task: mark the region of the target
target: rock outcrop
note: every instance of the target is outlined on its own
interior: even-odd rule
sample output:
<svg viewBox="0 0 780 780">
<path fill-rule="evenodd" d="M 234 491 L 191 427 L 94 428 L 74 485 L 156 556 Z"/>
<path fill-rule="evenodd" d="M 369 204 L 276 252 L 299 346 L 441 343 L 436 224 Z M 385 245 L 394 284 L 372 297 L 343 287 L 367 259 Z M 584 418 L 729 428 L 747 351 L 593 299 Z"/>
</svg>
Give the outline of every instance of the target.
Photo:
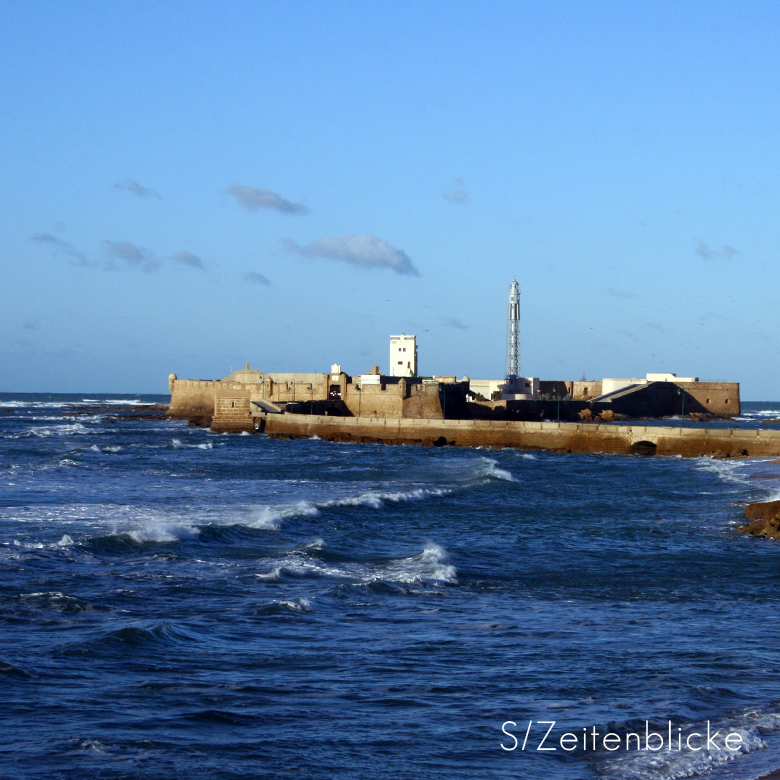
<svg viewBox="0 0 780 780">
<path fill-rule="evenodd" d="M 760 502 L 748 504 L 743 511 L 745 518 L 750 522 L 736 530 L 740 533 L 780 540 L 780 500 L 770 502 Z"/>
</svg>

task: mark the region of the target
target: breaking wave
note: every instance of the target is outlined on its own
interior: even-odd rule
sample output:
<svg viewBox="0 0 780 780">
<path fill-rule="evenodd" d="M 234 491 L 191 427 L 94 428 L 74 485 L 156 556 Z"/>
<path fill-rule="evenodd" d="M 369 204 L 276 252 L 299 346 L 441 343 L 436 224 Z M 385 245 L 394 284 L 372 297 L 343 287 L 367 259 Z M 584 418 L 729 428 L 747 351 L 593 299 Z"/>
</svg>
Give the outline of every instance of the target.
<svg viewBox="0 0 780 780">
<path fill-rule="evenodd" d="M 313 608 L 310 600 L 304 597 L 293 599 L 283 599 L 275 601 L 256 610 L 255 614 L 262 616 L 276 616 L 311 612 Z"/>
<path fill-rule="evenodd" d="M 743 461 L 738 460 L 734 461 L 724 460 L 719 460 L 707 457 L 695 458 L 694 467 L 699 470 L 710 472 L 715 474 L 721 479 L 726 482 L 742 485 L 749 484 L 750 480 Z"/>
<path fill-rule="evenodd" d="M 405 585 L 433 583 L 458 584 L 456 567 L 449 563 L 447 552 L 438 544 L 428 542 L 420 554 L 404 558 L 392 558 L 380 563 L 347 561 L 332 555 L 322 554 L 320 548 L 308 547 L 288 552 L 281 561 L 276 560 L 267 570 L 256 573 L 256 578 L 264 580 L 280 580 L 286 577 L 320 577 L 366 584 L 381 582 L 407 584 Z"/>
<path fill-rule="evenodd" d="M 247 524 L 253 528 L 278 530 L 281 521 L 289 518 L 311 516 L 317 516 L 322 510 L 345 507 L 365 507 L 373 509 L 380 509 L 388 503 L 398 503 L 424 500 L 428 498 L 444 496 L 454 491 L 450 488 L 417 488 L 409 491 L 388 491 L 368 490 L 355 495 L 321 501 L 302 500 L 294 503 L 280 506 L 264 505 L 254 510 L 254 518 Z"/>
<path fill-rule="evenodd" d="M 22 438 L 26 437 L 47 438 L 54 436 L 67 436 L 85 434 L 89 433 L 91 429 L 79 422 L 65 424 L 42 426 L 33 426 L 23 433 L 10 436 L 13 438 Z"/>
<path fill-rule="evenodd" d="M 751 710 L 727 719 L 714 720 L 709 723 L 712 735 L 719 730 L 720 735 L 713 744 L 717 747 L 706 746 L 707 721 L 684 724 L 676 724 L 673 731 L 674 739 L 678 727 L 682 728 L 682 750 L 641 750 L 616 753 L 604 762 L 601 775 L 610 780 L 679 780 L 685 778 L 710 776 L 717 768 L 748 754 L 767 747 L 764 737 L 766 733 L 780 731 L 780 713 Z M 724 748 L 723 740 L 725 736 L 733 733 L 741 736 L 741 747 L 735 751 Z M 705 735 L 700 744 L 694 743 L 700 750 L 688 749 L 685 744 L 686 736 L 694 732 Z M 652 731 L 661 732 L 662 728 L 651 728 Z M 636 731 L 628 727 L 625 732 Z M 643 721 L 642 730 L 646 727 Z"/>
<path fill-rule="evenodd" d="M 491 458 L 484 457 L 480 458 L 481 463 L 476 469 L 477 476 L 488 477 L 513 482 L 517 481 L 513 475 L 506 469 L 499 468 L 496 460 Z"/>
</svg>

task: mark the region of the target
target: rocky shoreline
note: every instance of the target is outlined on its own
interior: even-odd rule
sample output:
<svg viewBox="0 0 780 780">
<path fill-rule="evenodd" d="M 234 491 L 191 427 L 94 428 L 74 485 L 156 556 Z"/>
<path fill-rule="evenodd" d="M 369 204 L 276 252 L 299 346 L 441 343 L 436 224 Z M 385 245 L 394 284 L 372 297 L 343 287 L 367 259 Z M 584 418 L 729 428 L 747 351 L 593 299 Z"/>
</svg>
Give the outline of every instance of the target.
<svg viewBox="0 0 780 780">
<path fill-rule="evenodd" d="M 748 523 L 736 529 L 740 533 L 776 540 L 780 540 L 780 501 L 750 503 L 743 509 L 743 513 Z"/>
</svg>

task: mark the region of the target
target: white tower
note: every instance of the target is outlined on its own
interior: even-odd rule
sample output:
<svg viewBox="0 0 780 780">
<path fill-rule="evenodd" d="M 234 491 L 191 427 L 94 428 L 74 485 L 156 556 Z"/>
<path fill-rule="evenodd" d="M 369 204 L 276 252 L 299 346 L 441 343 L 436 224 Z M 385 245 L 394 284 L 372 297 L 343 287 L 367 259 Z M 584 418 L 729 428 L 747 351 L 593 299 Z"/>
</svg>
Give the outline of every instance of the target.
<svg viewBox="0 0 780 780">
<path fill-rule="evenodd" d="M 411 335 L 401 334 L 401 335 L 390 335 L 390 376 L 417 376 L 417 358 L 416 335 Z"/>
<path fill-rule="evenodd" d="M 510 285 L 507 327 L 506 376 L 507 381 L 512 382 L 520 376 L 520 293 L 519 286 L 515 278 Z"/>
</svg>

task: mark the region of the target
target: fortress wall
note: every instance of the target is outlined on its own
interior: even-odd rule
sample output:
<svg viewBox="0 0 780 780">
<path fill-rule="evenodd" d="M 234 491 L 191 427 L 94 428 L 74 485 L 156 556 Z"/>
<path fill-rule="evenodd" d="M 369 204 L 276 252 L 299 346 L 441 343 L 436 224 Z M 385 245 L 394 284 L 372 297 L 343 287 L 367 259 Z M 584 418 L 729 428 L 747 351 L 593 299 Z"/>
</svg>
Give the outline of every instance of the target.
<svg viewBox="0 0 780 780">
<path fill-rule="evenodd" d="M 250 418 L 250 389 L 244 390 L 222 390 L 216 395 L 214 407 L 212 425 L 213 430 L 221 432 L 237 432 L 251 429 L 247 422 Z"/>
<path fill-rule="evenodd" d="M 602 394 L 602 381 L 592 381 L 582 380 L 571 383 L 573 387 L 572 392 L 572 397 L 578 400 L 581 400 L 598 397 Z"/>
<path fill-rule="evenodd" d="M 444 420 L 395 418 L 345 418 L 287 414 L 271 415 L 256 420 L 259 431 L 278 438 L 295 438 L 316 435 L 325 440 L 336 441 L 379 442 L 391 444 L 404 444 L 509 447 L 521 449 L 538 449 L 562 452 L 628 454 L 639 452 L 645 454 L 725 457 L 780 456 L 780 431 L 723 429 L 705 429 L 639 426 L 622 426 L 564 423 L 546 423 L 491 420 Z"/>
<path fill-rule="evenodd" d="M 171 382 L 171 401 L 169 407 L 169 414 L 175 418 L 208 417 L 213 416 L 216 389 L 224 384 L 220 381 L 192 380 L 182 380 L 176 379 Z"/>
<path fill-rule="evenodd" d="M 741 413 L 740 392 L 739 383 L 713 382 L 698 382 L 694 383 L 682 383 L 678 385 L 686 395 L 686 412 L 707 412 L 719 416 L 737 416 Z"/>
<path fill-rule="evenodd" d="M 563 397 L 567 395 L 573 396 L 575 383 L 573 381 L 557 380 L 544 380 L 539 382 L 539 394 L 549 396 L 558 396 Z"/>
<path fill-rule="evenodd" d="M 360 391 L 354 383 L 346 386 L 346 394 L 342 397 L 353 416 L 400 418 L 403 413 L 403 406 L 404 400 L 400 383 L 364 384 Z"/>
<path fill-rule="evenodd" d="M 264 375 L 264 381 L 255 385 L 256 389 L 260 387 L 264 397 L 273 402 L 288 402 L 310 400 L 327 400 L 329 390 L 329 375 L 320 373 L 269 373 Z"/>
<path fill-rule="evenodd" d="M 403 400 L 403 410 L 402 417 L 409 419 L 425 419 L 442 420 L 444 416 L 442 408 L 441 397 L 438 384 L 416 384 L 409 387 L 408 397 Z M 443 392 L 447 393 L 446 385 Z"/>
<path fill-rule="evenodd" d="M 278 372 L 276 373 L 268 373 L 264 374 L 264 378 L 271 378 L 274 383 L 287 383 L 291 382 L 320 385 L 326 385 L 330 375 L 316 372 Z"/>
<path fill-rule="evenodd" d="M 384 417 L 393 419 L 406 418 L 418 419 L 424 417 L 439 419 L 443 417 L 438 383 L 407 382 L 403 378 L 400 382 L 377 384 L 364 384 L 359 391 L 354 383 L 345 387 L 346 392 L 343 398 L 348 409 L 354 416 L 369 417 Z"/>
<path fill-rule="evenodd" d="M 242 394 L 255 393 L 274 402 L 284 402 L 328 399 L 328 375 L 320 374 L 290 374 L 266 374 L 264 381 L 246 383 L 238 381 L 216 380 L 183 380 L 175 379 L 170 382 L 171 398 L 169 413 L 176 418 L 211 417 L 215 412 L 215 399 L 218 394 L 236 392 Z"/>
</svg>

